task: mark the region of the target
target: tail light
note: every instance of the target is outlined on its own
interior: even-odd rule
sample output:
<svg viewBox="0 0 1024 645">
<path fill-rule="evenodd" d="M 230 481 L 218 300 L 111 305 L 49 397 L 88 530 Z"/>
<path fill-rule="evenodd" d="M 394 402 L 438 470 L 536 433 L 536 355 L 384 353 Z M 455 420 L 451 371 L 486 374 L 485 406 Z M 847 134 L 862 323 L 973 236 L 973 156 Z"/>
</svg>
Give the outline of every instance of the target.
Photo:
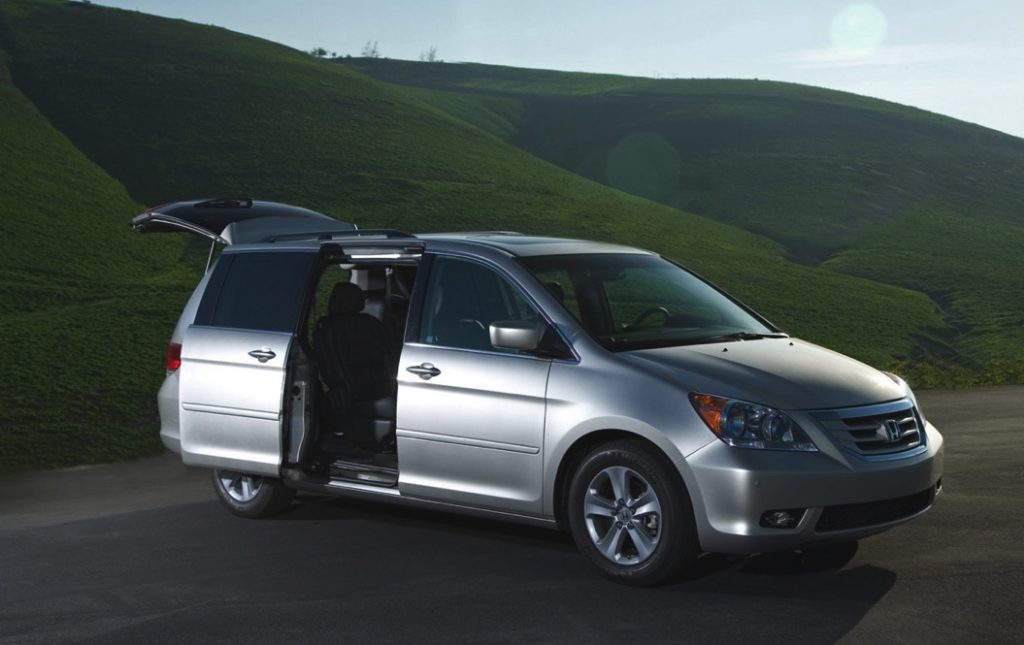
<svg viewBox="0 0 1024 645">
<path fill-rule="evenodd" d="M 165 365 L 167 370 L 172 372 L 178 370 L 181 365 L 181 359 L 182 345 L 179 343 L 172 342 L 168 344 L 165 356 Z"/>
</svg>

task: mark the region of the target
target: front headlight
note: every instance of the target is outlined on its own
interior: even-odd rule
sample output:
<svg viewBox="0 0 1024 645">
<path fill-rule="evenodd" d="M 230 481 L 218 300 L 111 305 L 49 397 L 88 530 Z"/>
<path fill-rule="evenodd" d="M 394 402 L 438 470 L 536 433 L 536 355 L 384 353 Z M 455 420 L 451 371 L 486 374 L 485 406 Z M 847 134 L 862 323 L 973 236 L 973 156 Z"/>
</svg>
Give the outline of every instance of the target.
<svg viewBox="0 0 1024 645">
<path fill-rule="evenodd" d="M 812 441 L 796 423 L 783 412 L 767 406 L 705 394 L 691 393 L 688 398 L 703 421 L 723 442 L 736 447 L 814 452 L 818 450 Z"/>
</svg>

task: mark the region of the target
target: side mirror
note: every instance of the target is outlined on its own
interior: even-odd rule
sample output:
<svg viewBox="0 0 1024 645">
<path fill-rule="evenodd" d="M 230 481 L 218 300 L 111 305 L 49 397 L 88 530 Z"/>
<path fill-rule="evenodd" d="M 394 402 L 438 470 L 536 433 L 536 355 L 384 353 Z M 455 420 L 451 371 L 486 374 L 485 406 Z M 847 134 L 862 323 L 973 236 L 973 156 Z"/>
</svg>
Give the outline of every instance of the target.
<svg viewBox="0 0 1024 645">
<path fill-rule="evenodd" d="M 539 321 L 535 322 L 519 320 L 494 321 L 489 327 L 489 332 L 491 345 L 496 348 L 512 349 L 524 351 L 531 351 L 536 350 L 540 342 L 545 324 Z"/>
</svg>

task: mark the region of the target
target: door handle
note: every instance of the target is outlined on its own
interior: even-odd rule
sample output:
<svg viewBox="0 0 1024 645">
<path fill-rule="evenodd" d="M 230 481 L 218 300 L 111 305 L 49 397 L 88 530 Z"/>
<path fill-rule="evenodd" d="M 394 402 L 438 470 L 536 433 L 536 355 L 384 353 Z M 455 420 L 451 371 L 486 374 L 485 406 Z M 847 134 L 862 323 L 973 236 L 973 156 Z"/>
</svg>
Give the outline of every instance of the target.
<svg viewBox="0 0 1024 645">
<path fill-rule="evenodd" d="M 408 372 L 416 374 L 422 379 L 427 380 L 438 375 L 442 372 L 432 364 L 426 362 L 419 365 L 410 366 L 406 368 Z"/>
<path fill-rule="evenodd" d="M 268 347 L 262 347 L 248 352 L 248 355 L 257 359 L 260 363 L 264 363 L 276 357 L 276 353 Z"/>
</svg>

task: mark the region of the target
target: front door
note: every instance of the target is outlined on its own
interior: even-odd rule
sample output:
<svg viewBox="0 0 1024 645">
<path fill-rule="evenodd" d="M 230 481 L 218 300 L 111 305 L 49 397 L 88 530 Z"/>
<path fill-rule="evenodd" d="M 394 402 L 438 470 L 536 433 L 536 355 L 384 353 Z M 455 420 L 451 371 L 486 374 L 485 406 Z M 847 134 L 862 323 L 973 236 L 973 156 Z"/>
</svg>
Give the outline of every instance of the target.
<svg viewBox="0 0 1024 645">
<path fill-rule="evenodd" d="M 509 280 L 492 268 L 468 259 L 438 256 L 430 266 L 420 321 L 403 348 L 398 375 L 397 443 L 400 468 L 399 489 L 405 495 L 524 513 L 541 513 L 543 443 L 546 391 L 550 361 L 512 350 L 491 347 L 488 326 L 496 320 L 537 320 L 538 312 Z"/>
</svg>

